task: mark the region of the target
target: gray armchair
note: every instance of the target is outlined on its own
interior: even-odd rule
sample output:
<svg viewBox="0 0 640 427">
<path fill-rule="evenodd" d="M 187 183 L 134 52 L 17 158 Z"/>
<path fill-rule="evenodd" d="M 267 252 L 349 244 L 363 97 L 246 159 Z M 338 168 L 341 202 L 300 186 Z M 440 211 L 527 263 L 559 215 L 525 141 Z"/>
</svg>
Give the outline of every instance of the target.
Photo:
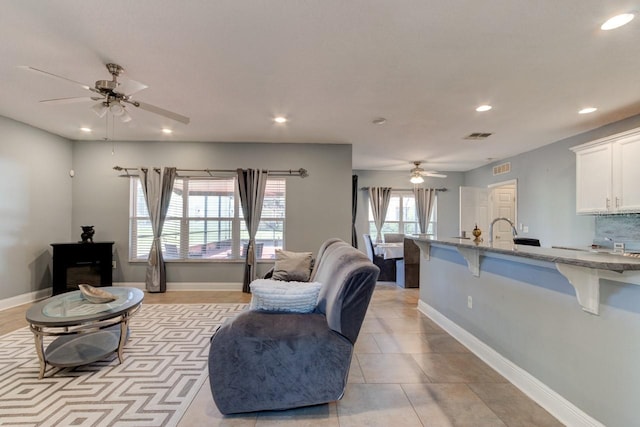
<svg viewBox="0 0 640 427">
<path fill-rule="evenodd" d="M 344 242 L 334 242 L 324 246 L 316 265 L 314 281 L 322 283 L 316 311 L 307 314 L 259 311 L 246 311 L 222 325 L 212 337 L 209 356 L 209 377 L 213 398 L 221 413 L 227 414 L 269 410 L 280 410 L 325 403 L 340 399 L 345 389 L 354 346 L 373 292 L 379 271 L 361 252 Z"/>
</svg>

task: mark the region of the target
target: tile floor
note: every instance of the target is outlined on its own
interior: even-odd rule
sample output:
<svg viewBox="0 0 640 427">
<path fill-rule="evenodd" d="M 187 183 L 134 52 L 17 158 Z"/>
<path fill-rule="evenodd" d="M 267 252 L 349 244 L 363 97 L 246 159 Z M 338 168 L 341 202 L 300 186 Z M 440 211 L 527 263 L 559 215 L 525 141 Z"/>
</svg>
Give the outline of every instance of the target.
<svg viewBox="0 0 640 427">
<path fill-rule="evenodd" d="M 379 283 L 375 292 L 357 342 L 346 392 L 342 400 L 326 405 L 279 412 L 271 412 L 223 417 L 213 404 L 207 382 L 192 404 L 179 426 L 186 427 L 206 425 L 237 426 L 368 426 L 426 426 L 433 427 L 466 426 L 473 427 L 496 426 L 532 427 L 561 426 L 559 422 L 426 317 L 417 311 L 418 289 L 400 289 L 395 284 Z"/>
<path fill-rule="evenodd" d="M 468 426 L 473 427 L 496 426 L 530 427 L 561 426 L 559 422 L 426 317 L 417 311 L 418 289 L 400 289 L 392 283 L 379 282 L 375 292 L 355 348 L 347 389 L 342 400 L 325 405 L 278 412 L 265 412 L 224 417 L 218 412 L 211 397 L 208 382 L 205 383 L 180 422 L 179 427 L 206 426 L 349 426 L 424 426 L 435 427 Z M 145 304 L 248 302 L 251 296 L 238 292 L 169 292 L 165 294 L 145 294 Z M 0 335 L 26 325 L 24 318 L 26 305 L 0 312 Z"/>
</svg>

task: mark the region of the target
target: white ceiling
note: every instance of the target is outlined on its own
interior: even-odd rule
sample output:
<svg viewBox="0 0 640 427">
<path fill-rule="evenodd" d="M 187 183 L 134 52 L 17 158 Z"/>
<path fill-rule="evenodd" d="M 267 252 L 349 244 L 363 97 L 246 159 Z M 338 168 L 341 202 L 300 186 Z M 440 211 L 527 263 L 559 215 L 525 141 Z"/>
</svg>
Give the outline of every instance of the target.
<svg viewBox="0 0 640 427">
<path fill-rule="evenodd" d="M 116 123 L 107 136 L 117 140 L 142 140 L 343 143 L 353 144 L 353 169 L 410 170 L 412 160 L 426 160 L 425 169 L 462 171 L 525 151 L 640 113 L 640 17 L 618 30 L 603 32 L 598 26 L 610 16 L 636 9 L 640 0 L 215 0 L 55 0 L 7 0 L 0 2 L 0 114 L 70 139 L 103 139 L 107 134 L 106 121 L 93 114 L 91 102 L 59 105 L 39 104 L 42 99 L 91 95 L 79 86 L 19 68 L 25 64 L 92 85 L 97 79 L 110 79 L 104 64 L 112 61 L 125 67 L 126 75 L 149 86 L 133 98 L 191 117 L 188 126 L 135 108 L 130 124 Z M 473 132 L 494 132 L 486 141 L 469 141 L 461 138 Z M 600 109 L 592 115 L 577 115 L 579 108 L 594 105 Z M 271 119 L 280 113 L 291 119 L 287 125 L 275 125 Z M 489 113 L 477 113 L 473 109 L 484 102 L 495 106 Z M 170 137 L 159 133 L 163 125 L 175 129 Z M 388 119 L 384 126 L 370 123 L 379 116 Z M 84 125 L 95 129 L 89 136 L 78 129 Z"/>
</svg>

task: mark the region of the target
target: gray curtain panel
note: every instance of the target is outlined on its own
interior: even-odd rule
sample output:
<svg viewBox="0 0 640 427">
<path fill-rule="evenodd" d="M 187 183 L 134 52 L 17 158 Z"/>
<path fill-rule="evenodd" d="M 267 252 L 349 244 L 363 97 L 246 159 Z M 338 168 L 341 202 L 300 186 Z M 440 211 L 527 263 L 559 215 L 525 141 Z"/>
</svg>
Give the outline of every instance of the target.
<svg viewBox="0 0 640 427">
<path fill-rule="evenodd" d="M 149 255 L 147 262 L 146 279 L 145 278 L 147 292 L 166 292 L 166 277 L 165 264 L 162 256 L 161 243 L 161 235 L 169 205 L 176 174 L 176 167 L 167 167 L 160 170 L 152 168 L 139 168 L 139 176 L 144 194 L 152 226 L 153 240 Z"/>
<path fill-rule="evenodd" d="M 255 238 L 260 220 L 268 174 L 268 171 L 248 169 L 247 170 L 237 169 L 237 176 L 240 199 L 244 217 L 249 233 L 250 238 L 246 253 L 245 270 L 243 280 L 243 292 L 250 292 L 249 284 L 256 278 L 256 267 Z"/>
<path fill-rule="evenodd" d="M 427 233 L 429 219 L 433 209 L 436 190 L 432 188 L 414 188 L 414 192 L 416 211 L 417 218 L 419 223 L 420 233 Z"/>
<path fill-rule="evenodd" d="M 381 231 L 384 224 L 389 203 L 392 189 L 391 187 L 369 187 L 369 197 L 375 224 L 377 231 L 376 243 L 382 243 L 382 233 Z"/>
<path fill-rule="evenodd" d="M 357 203 L 358 179 L 358 175 L 352 175 L 352 243 L 351 241 L 353 247 L 358 248 L 357 237 L 356 225 L 357 213 Z"/>
</svg>

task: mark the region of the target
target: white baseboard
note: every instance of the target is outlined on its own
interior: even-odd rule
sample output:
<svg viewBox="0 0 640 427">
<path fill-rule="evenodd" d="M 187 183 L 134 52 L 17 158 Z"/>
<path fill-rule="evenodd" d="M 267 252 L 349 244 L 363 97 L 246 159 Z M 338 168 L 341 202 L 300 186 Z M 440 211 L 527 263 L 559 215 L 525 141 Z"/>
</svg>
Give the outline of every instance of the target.
<svg viewBox="0 0 640 427">
<path fill-rule="evenodd" d="M 513 384 L 564 424 L 570 427 L 605 427 L 604 425 L 587 414 L 536 378 L 497 352 L 422 300 L 418 301 L 418 310 L 431 319 L 486 363 L 502 375 Z"/>
<path fill-rule="evenodd" d="M 181 283 L 175 282 L 173 283 L 167 283 L 167 291 L 242 291 L 242 283 L 234 282 L 205 282 Z M 0 299 L 0 311 L 21 305 L 34 302 L 52 296 L 52 288 L 46 288 L 46 289 L 35 291 L 4 299 Z M 132 287 L 145 290 L 145 282 L 117 282 L 112 284 L 115 286 Z"/>
<path fill-rule="evenodd" d="M 39 290 L 31 292 L 0 300 L 0 311 L 21 305 L 34 302 L 48 297 L 52 295 L 52 290 L 50 287 L 45 289 Z"/>
<path fill-rule="evenodd" d="M 242 283 L 236 282 L 167 282 L 167 291 L 242 291 Z M 112 284 L 113 286 L 126 287 L 132 287 L 144 290 L 146 287 L 144 282 L 117 282 Z"/>
</svg>

